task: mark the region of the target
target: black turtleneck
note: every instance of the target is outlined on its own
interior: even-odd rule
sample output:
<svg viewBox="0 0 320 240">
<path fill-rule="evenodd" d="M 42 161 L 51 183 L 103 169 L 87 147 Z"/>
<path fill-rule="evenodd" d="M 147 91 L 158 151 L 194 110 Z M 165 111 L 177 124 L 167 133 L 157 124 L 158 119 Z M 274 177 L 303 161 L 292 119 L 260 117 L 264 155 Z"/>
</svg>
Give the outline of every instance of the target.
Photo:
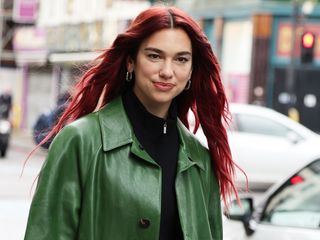
<svg viewBox="0 0 320 240">
<path fill-rule="evenodd" d="M 162 174 L 162 192 L 161 211 L 160 234 L 160 240 L 183 240 L 181 227 L 178 212 L 175 188 L 175 182 L 179 145 L 179 140 L 177 126 L 177 107 L 174 101 L 172 103 L 170 107 L 167 119 L 163 119 L 149 113 L 143 105 L 135 95 L 132 90 L 129 90 L 123 94 L 123 101 L 125 110 L 132 125 L 135 134 L 140 143 L 148 153 L 158 164 L 161 168 Z"/>
</svg>

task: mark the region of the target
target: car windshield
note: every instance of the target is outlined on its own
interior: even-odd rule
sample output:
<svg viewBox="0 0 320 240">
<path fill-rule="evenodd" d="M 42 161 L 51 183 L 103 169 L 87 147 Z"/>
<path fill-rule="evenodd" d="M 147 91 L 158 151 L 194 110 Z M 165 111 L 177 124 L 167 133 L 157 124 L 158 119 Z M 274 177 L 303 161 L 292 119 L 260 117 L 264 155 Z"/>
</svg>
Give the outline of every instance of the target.
<svg viewBox="0 0 320 240">
<path fill-rule="evenodd" d="M 262 218 L 262 222 L 268 223 L 274 225 L 297 227 L 316 228 L 320 228 L 320 160 L 317 160 L 302 170 L 292 177 L 276 192 L 268 203 Z"/>
<path fill-rule="evenodd" d="M 234 121 L 232 126 L 234 130 L 241 132 L 249 133 L 266 135 L 287 138 L 290 133 L 294 132 L 294 133 L 299 139 L 303 138 L 296 132 L 295 132 L 284 125 L 280 123 L 266 117 L 257 116 L 250 114 L 234 114 L 233 119 L 234 117 Z"/>
</svg>

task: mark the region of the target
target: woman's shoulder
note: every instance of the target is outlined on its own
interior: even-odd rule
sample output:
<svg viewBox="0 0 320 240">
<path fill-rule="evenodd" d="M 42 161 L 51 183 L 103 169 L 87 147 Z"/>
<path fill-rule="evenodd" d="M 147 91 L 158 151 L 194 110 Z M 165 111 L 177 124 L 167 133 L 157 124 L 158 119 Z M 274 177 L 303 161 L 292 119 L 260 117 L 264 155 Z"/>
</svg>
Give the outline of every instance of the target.
<svg viewBox="0 0 320 240">
<path fill-rule="evenodd" d="M 202 148 L 204 149 L 202 150 L 208 150 L 208 148 L 205 140 L 205 136 L 203 133 L 203 138 L 202 140 L 202 136 L 198 135 L 199 134 L 196 135 L 183 124 L 182 121 L 178 120 L 178 127 L 180 134 L 185 140 L 189 141 L 193 144 L 195 144 Z M 200 129 L 197 130 L 200 131 Z"/>
<path fill-rule="evenodd" d="M 61 131 L 61 133 L 66 132 L 68 132 L 68 134 L 75 134 L 79 135 L 91 133 L 90 135 L 93 134 L 93 131 L 98 130 L 99 130 L 99 127 L 98 114 L 95 112 L 84 116 L 66 125 Z"/>
<path fill-rule="evenodd" d="M 78 119 L 77 119 L 63 127 L 56 137 L 64 141 L 69 141 L 75 139 L 79 142 L 83 143 L 87 145 L 93 143 L 98 144 L 102 144 L 102 135 L 105 135 L 106 129 L 114 129 L 116 125 L 119 127 L 119 125 L 123 125 L 125 116 L 123 112 L 121 102 L 121 98 L 118 97 L 108 103 L 99 110 L 88 114 Z M 110 130 L 107 135 L 110 137 Z"/>
<path fill-rule="evenodd" d="M 101 134 L 100 132 L 100 128 L 97 113 L 91 113 L 78 119 L 64 126 L 54 139 L 53 144 L 55 144 L 55 142 L 68 143 L 73 143 L 74 145 L 78 145 L 80 144 L 84 146 L 88 145 L 89 143 L 96 142 L 96 144 L 99 144 L 96 140 L 101 138 L 97 137 Z"/>
</svg>

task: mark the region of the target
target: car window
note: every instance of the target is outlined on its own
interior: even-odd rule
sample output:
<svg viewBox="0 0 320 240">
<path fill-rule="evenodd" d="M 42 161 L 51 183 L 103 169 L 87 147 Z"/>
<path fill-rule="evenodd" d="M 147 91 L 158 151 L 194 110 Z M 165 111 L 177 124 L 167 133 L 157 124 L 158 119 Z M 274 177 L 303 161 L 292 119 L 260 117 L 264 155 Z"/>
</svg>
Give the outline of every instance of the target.
<svg viewBox="0 0 320 240">
<path fill-rule="evenodd" d="M 268 118 L 253 115 L 249 114 L 235 114 L 233 117 L 233 129 L 236 131 L 250 133 L 267 135 L 287 138 L 293 131 L 294 130 L 290 129 L 284 125 L 273 120 Z M 295 134 L 298 138 L 302 138 L 296 132 Z"/>
<path fill-rule="evenodd" d="M 262 222 L 280 226 L 301 227 L 317 229 L 320 229 L 320 160 L 317 160 L 302 170 L 292 177 L 272 196 L 268 202 L 261 220 Z"/>
</svg>

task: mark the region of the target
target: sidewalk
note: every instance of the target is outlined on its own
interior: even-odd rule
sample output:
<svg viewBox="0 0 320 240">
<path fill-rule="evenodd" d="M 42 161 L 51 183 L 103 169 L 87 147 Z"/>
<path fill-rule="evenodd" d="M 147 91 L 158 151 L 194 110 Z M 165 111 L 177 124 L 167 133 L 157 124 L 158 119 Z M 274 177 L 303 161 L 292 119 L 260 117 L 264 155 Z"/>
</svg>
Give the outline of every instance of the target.
<svg viewBox="0 0 320 240">
<path fill-rule="evenodd" d="M 14 148 L 21 148 L 26 150 L 27 149 L 33 149 L 35 146 L 35 144 L 33 140 L 31 131 L 30 130 L 18 129 L 13 129 L 10 141 L 10 146 Z"/>
<path fill-rule="evenodd" d="M 11 137 L 9 147 L 6 157 L 0 159 L 0 196 L 1 200 L 9 198 L 20 198 L 18 199 L 30 198 L 30 191 L 43 163 L 47 153 L 44 149 L 38 149 L 34 152 L 32 154 L 28 160 L 30 154 L 35 148 L 36 146 L 33 142 L 31 134 L 29 132 L 21 130 L 13 130 Z"/>
<path fill-rule="evenodd" d="M 30 152 L 35 149 L 36 145 L 36 143 L 34 142 L 31 130 L 19 129 L 13 129 L 12 134 L 10 140 L 10 149 L 11 147 L 13 151 L 26 152 Z M 38 148 L 37 151 L 34 152 L 34 154 L 39 155 L 39 154 L 42 155 L 46 154 L 46 150 L 42 149 L 43 148 Z"/>
<path fill-rule="evenodd" d="M 37 150 L 30 158 L 24 167 L 24 163 L 28 155 L 35 147 L 32 137 L 31 132 L 26 131 L 26 130 L 14 129 L 11 136 L 8 152 L 6 157 L 0 160 L 0 240 L 22 240 L 24 234 L 27 221 L 28 213 L 31 201 L 36 184 L 36 179 L 46 155 L 45 151 L 41 149 Z"/>
</svg>

